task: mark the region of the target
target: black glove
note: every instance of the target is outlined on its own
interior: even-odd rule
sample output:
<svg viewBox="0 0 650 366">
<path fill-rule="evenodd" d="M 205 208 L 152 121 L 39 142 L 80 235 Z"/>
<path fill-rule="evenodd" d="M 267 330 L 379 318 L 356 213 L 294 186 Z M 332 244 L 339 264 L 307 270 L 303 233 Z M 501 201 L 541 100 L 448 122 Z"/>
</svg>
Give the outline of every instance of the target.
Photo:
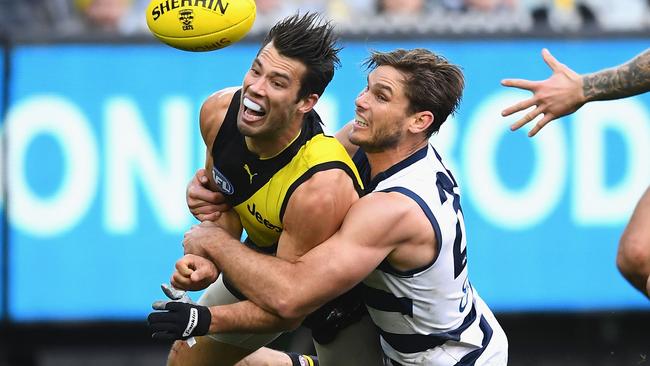
<svg viewBox="0 0 650 366">
<path fill-rule="evenodd" d="M 148 323 L 152 333 L 152 338 L 166 340 L 185 340 L 191 337 L 204 335 L 208 332 L 211 321 L 211 313 L 207 307 L 196 304 L 177 301 L 157 301 L 151 306 L 155 311 L 149 314 L 148 319 Z"/>
</svg>

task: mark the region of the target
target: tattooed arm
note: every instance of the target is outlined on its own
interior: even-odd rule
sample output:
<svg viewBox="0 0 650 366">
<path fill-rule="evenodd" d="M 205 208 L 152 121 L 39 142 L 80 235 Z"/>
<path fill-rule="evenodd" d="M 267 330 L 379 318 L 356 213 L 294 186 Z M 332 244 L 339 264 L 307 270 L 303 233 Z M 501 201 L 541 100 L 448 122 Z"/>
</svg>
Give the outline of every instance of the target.
<svg viewBox="0 0 650 366">
<path fill-rule="evenodd" d="M 650 90 L 650 48 L 626 63 L 620 66 L 585 75 L 582 77 L 583 83 L 583 91 L 586 101 L 618 99 L 639 94 Z"/>
<path fill-rule="evenodd" d="M 502 81 L 502 85 L 533 91 L 533 96 L 502 111 L 503 117 L 536 106 L 512 125 L 510 129 L 515 130 L 532 121 L 539 115 L 543 114 L 543 118 L 538 121 L 528 135 L 532 137 L 543 127 L 551 121 L 574 112 L 589 101 L 618 99 L 642 93 L 650 90 L 650 49 L 646 50 L 623 65 L 589 74 L 583 75 L 578 74 L 552 56 L 548 50 L 544 49 L 542 55 L 544 60 L 553 72 L 550 78 L 542 81 L 534 81 L 519 79 L 507 79 Z"/>
<path fill-rule="evenodd" d="M 533 96 L 506 109 L 501 114 L 505 116 L 536 106 L 510 127 L 515 130 L 542 114 L 544 115 L 528 134 L 531 138 L 544 126 L 551 121 L 574 112 L 586 103 L 591 101 L 619 99 L 650 91 L 650 48 L 622 65 L 589 74 L 580 75 L 558 61 L 545 48 L 542 52 L 544 60 L 553 72 L 551 77 L 542 81 L 533 81 L 518 79 L 507 79 L 502 81 L 502 85 L 533 91 Z M 650 186 L 640 200 L 620 240 L 617 255 L 617 265 L 622 275 L 636 288 L 650 298 Z"/>
</svg>

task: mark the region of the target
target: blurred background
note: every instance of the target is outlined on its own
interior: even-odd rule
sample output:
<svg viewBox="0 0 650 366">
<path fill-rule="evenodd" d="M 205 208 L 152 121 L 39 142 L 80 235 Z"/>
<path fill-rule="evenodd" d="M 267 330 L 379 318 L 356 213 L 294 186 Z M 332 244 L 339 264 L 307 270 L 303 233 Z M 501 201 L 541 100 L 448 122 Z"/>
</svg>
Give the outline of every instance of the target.
<svg viewBox="0 0 650 366">
<path fill-rule="evenodd" d="M 239 84 L 258 49 L 260 38 L 275 21 L 300 9 L 320 11 L 333 20 L 343 35 L 342 66 L 317 108 L 332 133 L 352 116 L 354 98 L 365 85 L 365 71 L 360 64 L 371 49 L 426 47 L 462 66 L 468 83 L 460 110 L 432 140 L 460 182 L 467 229 L 469 269 L 473 284 L 496 313 L 510 339 L 511 365 L 650 365 L 650 302 L 625 282 L 614 266 L 618 240 L 636 203 L 650 181 L 650 95 L 589 104 L 575 114 L 552 123 L 531 140 L 524 131 L 510 132 L 508 126 L 518 117 L 502 118 L 499 111 L 530 94 L 504 88 L 498 83 L 507 76 L 543 80 L 551 74 L 539 55 L 543 46 L 580 74 L 621 64 L 650 46 L 650 1 L 644 0 L 257 0 L 257 22 L 245 40 L 216 52 L 192 53 L 175 50 L 156 41 L 145 26 L 145 0 L 0 0 L 0 87 L 1 139 L 0 366 L 83 365 L 163 365 L 170 344 L 151 341 L 145 322 L 152 302 L 162 296 L 159 285 L 169 279 L 175 260 L 182 254 L 181 235 L 195 222 L 185 208 L 185 183 L 203 162 L 204 148 L 198 130 L 198 110 L 203 100 L 215 90 Z M 277 340 L 273 346 L 309 353 L 309 333 L 300 329 Z"/>
</svg>

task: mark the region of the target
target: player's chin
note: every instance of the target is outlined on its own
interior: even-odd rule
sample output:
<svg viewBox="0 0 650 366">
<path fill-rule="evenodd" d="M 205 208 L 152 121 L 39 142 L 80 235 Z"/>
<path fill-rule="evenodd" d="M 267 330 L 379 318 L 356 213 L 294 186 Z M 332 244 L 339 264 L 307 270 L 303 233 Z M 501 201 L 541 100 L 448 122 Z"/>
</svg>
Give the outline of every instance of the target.
<svg viewBox="0 0 650 366">
<path fill-rule="evenodd" d="M 248 137 L 253 137 L 263 135 L 264 131 L 265 119 L 260 120 L 256 121 L 247 121 L 243 119 L 238 122 L 238 128 L 241 134 Z"/>
</svg>

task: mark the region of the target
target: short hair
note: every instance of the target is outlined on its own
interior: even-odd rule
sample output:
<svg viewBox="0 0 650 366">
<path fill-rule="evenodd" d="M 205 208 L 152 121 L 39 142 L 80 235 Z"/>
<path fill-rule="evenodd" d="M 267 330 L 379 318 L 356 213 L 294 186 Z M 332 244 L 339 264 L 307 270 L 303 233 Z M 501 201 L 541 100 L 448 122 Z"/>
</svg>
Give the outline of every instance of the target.
<svg viewBox="0 0 650 366">
<path fill-rule="evenodd" d="M 301 81 L 301 87 L 298 93 L 298 100 L 312 94 L 322 95 L 325 89 L 334 76 L 334 70 L 341 64 L 337 53 L 342 49 L 338 45 L 339 38 L 335 33 L 332 25 L 329 21 L 325 21 L 318 13 L 307 13 L 303 15 L 298 14 L 288 17 L 274 25 L 263 40 L 260 50 L 271 42 L 280 55 L 300 61 L 306 66 L 306 71 Z"/>
<path fill-rule="evenodd" d="M 464 77 L 460 67 L 450 63 L 442 56 L 436 54 L 426 49 L 418 48 L 409 50 L 399 49 L 388 52 L 373 51 L 363 64 L 371 71 L 379 66 L 391 66 L 405 75 L 404 88 L 406 96 L 409 101 L 408 113 L 411 114 L 422 111 L 430 111 L 434 116 L 434 121 L 426 132 L 428 137 L 439 131 L 441 126 L 451 114 L 455 113 L 460 103 L 464 86 Z"/>
</svg>

